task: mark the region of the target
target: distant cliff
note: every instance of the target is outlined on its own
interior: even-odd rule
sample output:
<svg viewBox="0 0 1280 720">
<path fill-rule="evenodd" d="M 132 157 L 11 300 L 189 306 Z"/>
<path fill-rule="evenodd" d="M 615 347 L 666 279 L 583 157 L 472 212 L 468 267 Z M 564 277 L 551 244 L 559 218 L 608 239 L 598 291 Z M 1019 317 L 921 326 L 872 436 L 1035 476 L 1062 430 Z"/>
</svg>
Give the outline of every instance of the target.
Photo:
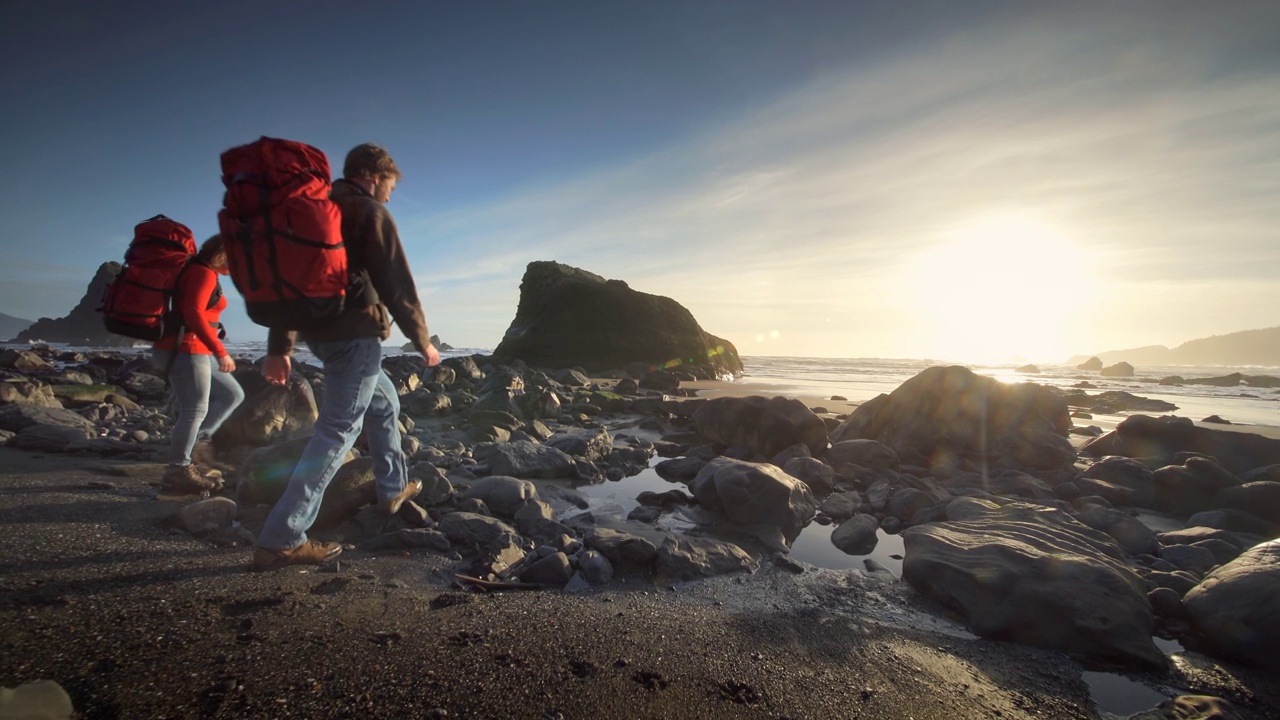
<svg viewBox="0 0 1280 720">
<path fill-rule="evenodd" d="M 0 312 L 0 338 L 4 339 L 13 338 L 34 323 L 33 321 L 12 316 Z"/>
<path fill-rule="evenodd" d="M 1159 345 L 1073 356 L 1064 364 L 1077 365 L 1095 356 L 1108 365 L 1121 361 L 1128 362 L 1136 366 L 1147 365 L 1212 365 L 1235 366 L 1280 366 L 1280 326 L 1266 329 L 1251 330 L 1191 340 L 1172 349 Z"/>
<path fill-rule="evenodd" d="M 14 341 L 19 342 L 40 341 L 97 347 L 108 346 L 130 346 L 135 340 L 112 334 L 105 330 L 101 314 L 96 311 L 101 304 L 106 287 L 120 272 L 122 266 L 117 262 L 107 262 L 100 266 L 82 298 L 67 316 L 55 319 L 42 318 L 18 334 Z"/>
</svg>

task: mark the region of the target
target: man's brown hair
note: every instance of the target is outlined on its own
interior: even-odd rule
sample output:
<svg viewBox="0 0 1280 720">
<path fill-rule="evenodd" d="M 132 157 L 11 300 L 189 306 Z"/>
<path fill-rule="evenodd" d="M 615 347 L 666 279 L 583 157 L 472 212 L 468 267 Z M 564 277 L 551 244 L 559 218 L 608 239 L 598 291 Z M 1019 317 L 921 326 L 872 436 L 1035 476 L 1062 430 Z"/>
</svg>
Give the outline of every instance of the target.
<svg viewBox="0 0 1280 720">
<path fill-rule="evenodd" d="M 350 150 L 344 161 L 343 176 L 347 178 L 388 176 L 398 179 L 401 177 L 401 173 L 386 149 L 380 146 L 370 143 L 364 143 Z"/>
</svg>

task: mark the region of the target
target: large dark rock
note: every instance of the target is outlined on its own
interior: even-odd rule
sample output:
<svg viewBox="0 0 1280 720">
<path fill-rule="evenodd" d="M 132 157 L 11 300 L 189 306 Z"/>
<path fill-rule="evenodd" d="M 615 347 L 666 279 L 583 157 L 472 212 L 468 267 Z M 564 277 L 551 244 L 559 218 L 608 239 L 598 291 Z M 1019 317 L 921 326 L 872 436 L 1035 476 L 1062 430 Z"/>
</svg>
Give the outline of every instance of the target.
<svg viewBox="0 0 1280 720">
<path fill-rule="evenodd" d="M 213 444 L 221 452 L 232 452 L 262 447 L 311 434 L 318 416 L 318 406 L 310 385 L 299 373 L 293 373 L 284 386 L 261 384 L 256 391 L 246 387 L 246 400 L 237 408 L 213 437 Z"/>
<path fill-rule="evenodd" d="M 757 454 L 768 458 L 793 445 L 804 444 L 811 454 L 821 454 L 827 449 L 827 432 L 825 424 L 802 401 L 780 397 L 747 396 L 742 398 L 724 397 L 714 398 L 701 405 L 693 414 L 695 430 L 706 440 L 726 446 L 742 446 Z"/>
<path fill-rule="evenodd" d="M 1280 644 L 1280 540 L 1256 545 L 1231 562 L 1215 570 L 1185 596 L 1184 604 L 1199 640 L 1207 651 L 1214 655 L 1251 664 L 1280 667 L 1280 657 L 1276 651 Z"/>
<path fill-rule="evenodd" d="M 889 395 L 881 395 L 859 406 L 830 436 L 832 443 L 861 438 L 877 440 L 900 453 L 909 450 L 936 468 L 955 467 L 965 460 L 1037 470 L 1052 470 L 1070 467 L 1076 455 L 1066 436 L 1071 423 L 1065 402 L 1052 389 L 1033 383 L 1006 384 L 977 374 L 962 366 L 928 368 L 905 382 Z"/>
<path fill-rule="evenodd" d="M 121 270 L 120 262 L 107 262 L 100 266 L 79 303 L 64 317 L 56 319 L 41 318 L 17 335 L 12 342 L 23 342 L 40 341 L 99 347 L 106 346 L 132 346 L 137 340 L 110 333 L 105 329 L 101 314 L 97 312 L 108 284 L 114 280 Z"/>
<path fill-rule="evenodd" d="M 734 344 L 704 332 L 690 312 L 672 299 L 632 290 L 624 281 L 605 279 L 592 273 L 555 262 L 533 262 L 528 265 L 521 286 L 521 295 L 516 316 L 492 356 L 499 363 L 521 359 L 531 365 L 560 368 L 578 366 L 590 372 L 619 368 L 633 362 L 657 367 L 671 364 L 700 366 L 716 374 L 739 373 L 743 369 Z"/>
<path fill-rule="evenodd" d="M 1268 465 L 1280 463 L 1280 440 L 1270 439 L 1257 434 L 1199 427 L 1182 418 L 1154 418 L 1149 416 L 1136 415 L 1125 419 L 1114 430 L 1081 446 L 1081 452 L 1093 456 L 1118 455 L 1135 458 L 1171 458 L 1177 452 L 1192 452 L 1212 456 L 1227 470 L 1239 474 Z"/>
<path fill-rule="evenodd" d="M 920 593 L 959 613 L 977 635 L 1060 650 L 1076 657 L 1107 663 L 1157 669 L 1165 668 L 1165 657 L 1150 639 L 1154 619 L 1142 580 L 1125 564 L 1125 553 L 1111 537 L 1085 526 L 1060 511 L 1018 502 L 1003 506 L 971 498 L 960 498 L 947 505 L 947 521 L 911 527 L 902 533 L 904 543 L 903 578 Z"/>
</svg>

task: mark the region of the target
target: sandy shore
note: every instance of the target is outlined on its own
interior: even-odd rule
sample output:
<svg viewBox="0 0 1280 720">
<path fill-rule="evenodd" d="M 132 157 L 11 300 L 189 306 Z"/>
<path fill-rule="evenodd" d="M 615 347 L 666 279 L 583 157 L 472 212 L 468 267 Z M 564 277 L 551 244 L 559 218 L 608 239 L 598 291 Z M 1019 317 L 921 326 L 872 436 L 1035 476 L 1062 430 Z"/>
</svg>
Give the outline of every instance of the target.
<svg viewBox="0 0 1280 720">
<path fill-rule="evenodd" d="M 47 678 L 63 685 L 83 718 L 326 718 L 335 717 L 568 718 L 1095 718 L 1078 665 L 1055 653 L 981 640 L 927 612 L 903 586 L 860 575 L 811 570 L 797 575 L 767 563 L 755 574 L 666 588 L 636 579 L 580 594 L 543 591 L 478 594 L 452 586 L 448 558 L 428 550 L 387 554 L 347 553 L 335 571 L 244 572 L 248 550 L 215 547 L 160 524 L 177 506 L 151 498 L 159 467 L 39 456 L 0 448 L 0 627 L 0 684 L 10 686 Z"/>
</svg>

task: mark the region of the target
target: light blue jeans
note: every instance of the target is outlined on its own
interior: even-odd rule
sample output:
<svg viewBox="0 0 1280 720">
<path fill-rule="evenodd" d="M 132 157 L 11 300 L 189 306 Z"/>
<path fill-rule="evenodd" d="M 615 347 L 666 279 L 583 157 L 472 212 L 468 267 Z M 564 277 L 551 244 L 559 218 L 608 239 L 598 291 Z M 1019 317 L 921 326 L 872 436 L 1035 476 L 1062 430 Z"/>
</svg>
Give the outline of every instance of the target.
<svg viewBox="0 0 1280 720">
<path fill-rule="evenodd" d="M 381 345 L 376 337 L 357 340 L 309 343 L 313 354 L 322 361 L 325 377 L 319 416 L 313 434 L 282 495 L 269 514 L 258 541 L 260 547 L 278 550 L 295 548 L 307 540 L 306 532 L 316 520 L 325 490 L 362 431 L 366 429 L 369 449 L 374 459 L 374 476 L 377 499 L 381 502 L 392 499 L 405 489 L 407 476 L 398 423 L 399 397 L 394 385 L 381 366 Z"/>
<path fill-rule="evenodd" d="M 172 465 L 190 465 L 193 448 L 198 442 L 209 439 L 244 400 L 245 393 L 232 374 L 220 372 L 213 356 L 178 352 L 174 358 L 169 374 L 172 395 L 177 399 L 179 413 L 172 432 L 168 463 Z M 169 364 L 170 352 L 154 351 L 153 362 L 161 369 Z"/>
</svg>

